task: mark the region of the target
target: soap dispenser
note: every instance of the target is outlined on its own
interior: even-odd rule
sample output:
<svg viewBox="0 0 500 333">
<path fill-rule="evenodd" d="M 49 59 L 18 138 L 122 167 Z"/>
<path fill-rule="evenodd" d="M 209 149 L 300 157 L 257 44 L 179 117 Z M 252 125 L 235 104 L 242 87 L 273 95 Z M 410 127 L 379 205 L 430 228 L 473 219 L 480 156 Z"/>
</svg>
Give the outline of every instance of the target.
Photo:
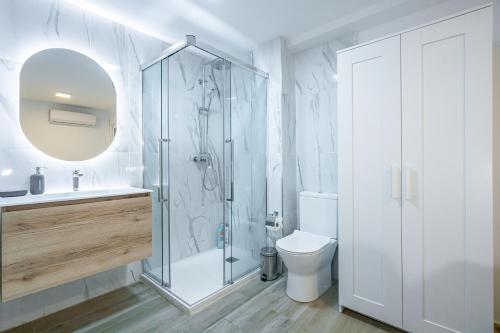
<svg viewBox="0 0 500 333">
<path fill-rule="evenodd" d="M 30 178 L 30 192 L 32 195 L 43 194 L 45 191 L 45 178 L 43 174 L 41 172 L 42 167 L 36 167 L 35 170 L 35 174 L 31 175 Z"/>
</svg>

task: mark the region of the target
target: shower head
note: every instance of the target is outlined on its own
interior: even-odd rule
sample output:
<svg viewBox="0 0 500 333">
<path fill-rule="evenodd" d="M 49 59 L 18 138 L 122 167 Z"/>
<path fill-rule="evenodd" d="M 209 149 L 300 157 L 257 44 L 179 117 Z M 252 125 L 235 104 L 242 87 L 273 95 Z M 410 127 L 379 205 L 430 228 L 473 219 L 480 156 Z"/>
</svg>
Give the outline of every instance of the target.
<svg viewBox="0 0 500 333">
<path fill-rule="evenodd" d="M 224 60 L 219 58 L 217 58 L 209 63 L 212 67 L 212 68 L 216 70 L 220 70 L 224 69 Z"/>
</svg>

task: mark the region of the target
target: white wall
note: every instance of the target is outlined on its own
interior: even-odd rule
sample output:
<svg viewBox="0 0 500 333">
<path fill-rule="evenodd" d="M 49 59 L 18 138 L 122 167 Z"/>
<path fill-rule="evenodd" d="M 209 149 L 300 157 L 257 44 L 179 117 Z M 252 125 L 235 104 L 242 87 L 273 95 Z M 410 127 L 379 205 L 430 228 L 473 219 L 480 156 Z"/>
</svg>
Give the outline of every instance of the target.
<svg viewBox="0 0 500 333">
<path fill-rule="evenodd" d="M 26 136 L 29 140 L 36 148 L 49 155 L 67 161 L 76 161 L 87 160 L 99 155 L 107 149 L 112 142 L 112 131 L 110 126 L 110 122 L 113 117 L 113 113 L 109 111 L 77 107 L 68 105 L 22 99 L 20 106 L 20 118 L 23 131 Z M 53 124 L 49 122 L 49 109 L 56 109 L 68 111 L 79 112 L 95 115 L 97 120 L 96 125 L 92 127 L 67 125 L 63 124 Z"/>
<path fill-rule="evenodd" d="M 0 1 L 0 171 L 13 170 L 9 176 L 0 176 L 0 189 L 27 188 L 29 176 L 35 166 L 46 166 L 46 187 L 49 192 L 72 190 L 72 169 L 81 169 L 85 175 L 82 179 L 82 187 L 103 188 L 109 187 L 142 185 L 141 77 L 140 64 L 159 54 L 166 45 L 158 40 L 143 35 L 107 20 L 84 12 L 63 1 L 40 0 Z M 39 50 L 55 47 L 69 48 L 90 56 L 107 70 L 116 87 L 118 131 L 116 139 L 107 151 L 94 159 L 82 162 L 68 162 L 54 159 L 34 148 L 24 135 L 19 120 L 19 76 L 24 61 Z M 142 271 L 141 264 L 137 262 L 129 265 L 8 302 L 0 304 L 0 331 L 15 326 L 134 282 Z"/>
</svg>

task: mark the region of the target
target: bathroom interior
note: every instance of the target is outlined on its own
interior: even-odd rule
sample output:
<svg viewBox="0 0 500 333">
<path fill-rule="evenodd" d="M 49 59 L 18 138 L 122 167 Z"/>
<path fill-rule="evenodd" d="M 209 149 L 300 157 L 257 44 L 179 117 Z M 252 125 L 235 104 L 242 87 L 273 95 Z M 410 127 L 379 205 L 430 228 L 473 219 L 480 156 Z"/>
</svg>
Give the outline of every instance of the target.
<svg viewBox="0 0 500 333">
<path fill-rule="evenodd" d="M 0 4 L 0 332 L 471 332 L 500 332 L 500 212 L 496 204 L 500 198 L 500 2 L 480 0 L 270 1 L 212 0 L 6 0 Z"/>
</svg>

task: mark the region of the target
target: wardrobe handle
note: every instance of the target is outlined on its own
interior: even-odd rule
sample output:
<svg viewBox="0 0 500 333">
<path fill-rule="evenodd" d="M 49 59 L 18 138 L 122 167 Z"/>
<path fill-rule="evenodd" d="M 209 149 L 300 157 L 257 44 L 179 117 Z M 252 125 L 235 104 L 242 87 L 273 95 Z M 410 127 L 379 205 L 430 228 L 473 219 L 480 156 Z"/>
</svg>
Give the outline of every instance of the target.
<svg viewBox="0 0 500 333">
<path fill-rule="evenodd" d="M 415 174 L 413 170 L 409 168 L 406 168 L 405 173 L 405 199 L 409 201 L 413 199 L 414 198 L 415 184 Z"/>
<path fill-rule="evenodd" d="M 396 166 L 392 166 L 391 169 L 391 195 L 392 199 L 399 200 L 401 197 L 401 171 L 400 167 Z"/>
</svg>

